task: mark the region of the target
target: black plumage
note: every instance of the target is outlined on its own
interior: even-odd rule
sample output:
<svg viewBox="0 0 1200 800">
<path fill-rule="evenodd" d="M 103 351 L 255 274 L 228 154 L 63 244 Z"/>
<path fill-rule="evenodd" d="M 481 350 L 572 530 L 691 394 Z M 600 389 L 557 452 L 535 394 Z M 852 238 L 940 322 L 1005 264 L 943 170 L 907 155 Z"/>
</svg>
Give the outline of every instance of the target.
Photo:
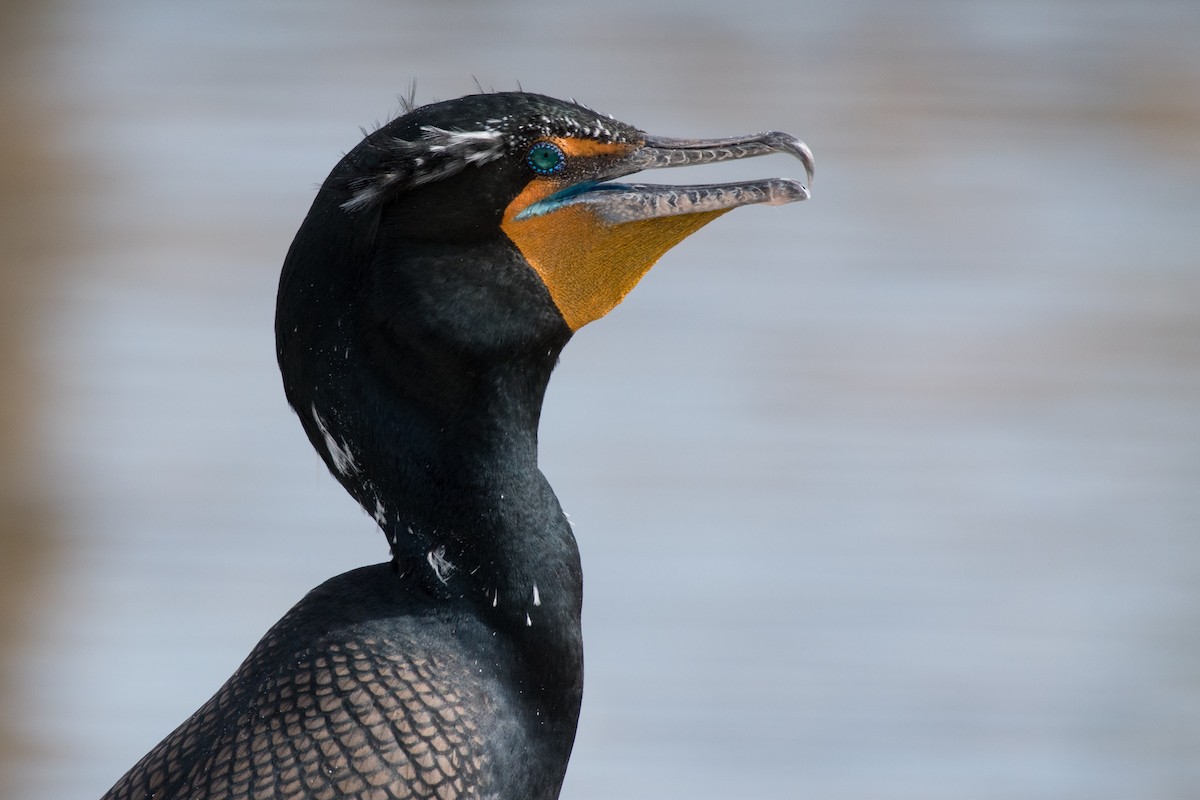
<svg viewBox="0 0 1200 800">
<path fill-rule="evenodd" d="M 278 357 L 288 400 L 332 473 L 380 525 L 390 545 L 391 562 L 345 573 L 316 588 L 272 628 L 221 691 L 122 777 L 106 798 L 556 798 L 572 748 L 582 695 L 581 566 L 571 529 L 537 462 L 537 431 L 543 396 L 559 354 L 582 318 L 566 308 L 582 290 L 561 286 L 572 265 L 555 263 L 555 241 L 581 231 L 597 243 L 626 241 L 600 260 L 638 278 L 667 247 L 724 210 L 751 202 L 787 202 L 808 196 L 803 186 L 787 180 L 702 187 L 684 197 L 679 188 L 602 183 L 645 167 L 718 160 L 785 151 L 812 162 L 805 146 L 778 133 L 709 142 L 660 140 L 575 104 L 520 92 L 479 95 L 415 109 L 370 135 L 340 161 L 321 188 L 287 255 L 280 284 L 276 323 Z M 658 228 L 639 228 L 637 237 L 606 238 L 626 224 L 658 225 L 671 229 L 654 248 L 641 246 Z M 592 309 L 593 318 L 619 301 L 626 286 Z M 529 148 L 540 144 L 544 152 L 532 163 Z"/>
</svg>

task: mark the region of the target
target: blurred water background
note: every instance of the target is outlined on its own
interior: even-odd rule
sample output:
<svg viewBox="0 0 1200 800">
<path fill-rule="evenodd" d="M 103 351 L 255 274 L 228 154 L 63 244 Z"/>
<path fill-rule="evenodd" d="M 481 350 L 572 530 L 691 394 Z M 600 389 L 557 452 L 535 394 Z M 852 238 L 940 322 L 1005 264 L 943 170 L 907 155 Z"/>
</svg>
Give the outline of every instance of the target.
<svg viewBox="0 0 1200 800">
<path fill-rule="evenodd" d="M 216 689 L 269 626 L 310 587 L 343 570 L 386 558 L 384 540 L 323 469 L 284 402 L 273 358 L 272 317 L 278 267 L 321 179 L 366 127 L 390 117 L 413 79 L 420 102 L 457 96 L 482 86 L 570 96 L 659 135 L 723 135 L 773 128 L 800 134 L 817 152 L 815 198 L 799 206 L 739 210 L 672 251 L 619 310 L 575 337 L 552 384 L 543 424 L 543 467 L 575 522 L 586 569 L 587 695 L 564 798 L 1200 798 L 1200 6 L 1190 0 L 993 2 L 509 2 L 42 2 L 11 0 L 2 6 L 0 291 L 0 796 L 49 800 L 96 797 Z M 704 179 L 800 174 L 796 162 L 780 157 L 706 170 Z"/>
</svg>

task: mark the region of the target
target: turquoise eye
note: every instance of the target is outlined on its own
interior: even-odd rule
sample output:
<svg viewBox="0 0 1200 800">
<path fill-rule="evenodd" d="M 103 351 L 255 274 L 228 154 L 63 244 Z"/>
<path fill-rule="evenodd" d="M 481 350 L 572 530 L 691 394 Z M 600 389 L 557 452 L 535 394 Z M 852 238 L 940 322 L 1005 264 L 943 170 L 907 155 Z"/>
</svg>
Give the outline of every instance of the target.
<svg viewBox="0 0 1200 800">
<path fill-rule="evenodd" d="M 549 142 L 538 142 L 531 147 L 527 157 L 527 162 L 531 169 L 541 175 L 549 175 L 561 171 L 565 165 L 565 155 L 559 147 Z"/>
</svg>

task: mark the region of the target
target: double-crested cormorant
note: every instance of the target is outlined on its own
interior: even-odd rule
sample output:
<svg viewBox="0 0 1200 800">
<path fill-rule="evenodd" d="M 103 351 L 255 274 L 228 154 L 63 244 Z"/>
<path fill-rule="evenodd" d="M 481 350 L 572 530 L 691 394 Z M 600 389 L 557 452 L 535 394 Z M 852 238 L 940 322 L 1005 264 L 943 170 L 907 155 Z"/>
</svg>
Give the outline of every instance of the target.
<svg viewBox="0 0 1200 800">
<path fill-rule="evenodd" d="M 610 311 L 665 251 L 712 219 L 739 205 L 800 201 L 809 195 L 801 181 L 778 179 L 698 186 L 663 186 L 604 182 L 648 168 L 701 164 L 781 152 L 799 157 L 811 179 L 812 157 L 806 145 L 782 132 L 715 140 L 660 139 L 571 102 L 517 92 L 476 95 L 416 108 L 372 133 L 339 162 L 322 186 L 285 259 L 278 295 L 277 352 L 287 398 L 329 470 L 382 527 L 393 560 L 334 577 L 308 594 L 272 628 L 215 696 L 143 758 L 104 797 L 116 799 L 321 798 L 490 798 L 528 800 L 558 797 L 575 734 L 582 692 L 581 567 L 571 528 L 537 464 L 537 431 L 543 396 L 554 364 L 573 331 Z"/>
</svg>

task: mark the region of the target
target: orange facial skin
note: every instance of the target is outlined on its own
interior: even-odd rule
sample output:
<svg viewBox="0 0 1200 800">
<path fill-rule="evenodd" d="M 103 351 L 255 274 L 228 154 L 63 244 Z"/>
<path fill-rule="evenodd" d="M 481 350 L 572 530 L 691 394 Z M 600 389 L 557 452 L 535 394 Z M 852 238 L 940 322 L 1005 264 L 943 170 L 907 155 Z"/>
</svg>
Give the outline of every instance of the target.
<svg viewBox="0 0 1200 800">
<path fill-rule="evenodd" d="M 543 280 L 561 314 L 573 331 L 607 314 L 618 305 L 652 266 L 670 248 L 729 209 L 654 218 L 616 224 L 606 222 L 585 205 L 569 205 L 545 214 L 517 220 L 520 212 L 570 185 L 570 180 L 558 175 L 535 177 L 507 208 L 500 227 Z M 547 139 L 561 149 L 569 160 L 585 158 L 620 159 L 636 148 L 632 145 L 573 138 Z"/>
</svg>

